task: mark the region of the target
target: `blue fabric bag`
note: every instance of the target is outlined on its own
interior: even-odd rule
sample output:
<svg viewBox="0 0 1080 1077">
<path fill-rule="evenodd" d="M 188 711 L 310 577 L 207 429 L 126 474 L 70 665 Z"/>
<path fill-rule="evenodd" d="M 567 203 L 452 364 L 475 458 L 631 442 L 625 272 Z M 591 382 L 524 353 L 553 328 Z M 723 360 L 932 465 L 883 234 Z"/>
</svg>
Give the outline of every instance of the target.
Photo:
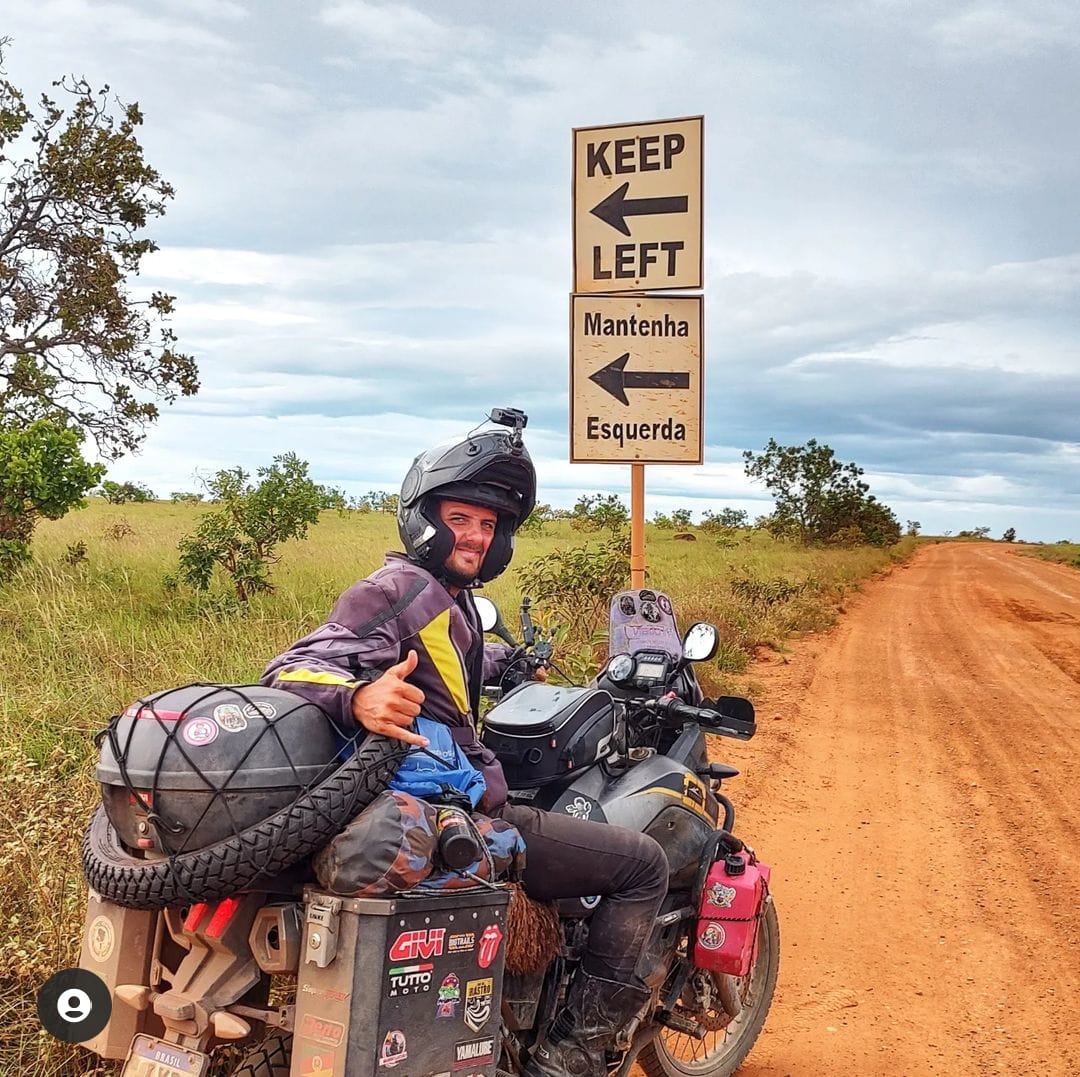
<svg viewBox="0 0 1080 1077">
<path fill-rule="evenodd" d="M 441 722 L 421 716 L 416 719 L 415 730 L 429 740 L 427 749 L 411 747 L 387 787 L 419 798 L 436 797 L 443 793 L 446 787 L 465 793 L 474 809 L 486 790 L 486 782 L 481 772 L 473 766 L 464 752 L 454 741 L 449 728 Z"/>
</svg>

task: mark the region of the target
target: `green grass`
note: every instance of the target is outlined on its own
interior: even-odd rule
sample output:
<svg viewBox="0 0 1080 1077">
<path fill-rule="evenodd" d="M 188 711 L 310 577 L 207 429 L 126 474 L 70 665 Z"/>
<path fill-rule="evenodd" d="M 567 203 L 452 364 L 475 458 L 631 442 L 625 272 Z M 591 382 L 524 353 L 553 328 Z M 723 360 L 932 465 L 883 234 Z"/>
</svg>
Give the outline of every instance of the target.
<svg viewBox="0 0 1080 1077">
<path fill-rule="evenodd" d="M 85 891 L 78 867 L 79 838 L 96 798 L 92 736 L 119 710 L 143 694 L 191 681 L 249 682 L 257 679 L 268 659 L 323 620 L 340 591 L 375 568 L 398 542 L 392 516 L 326 513 L 307 541 L 285 545 L 273 575 L 274 593 L 257 597 L 246 611 L 237 610 L 223 582 L 211 594 L 168 593 L 161 576 L 176 569 L 176 540 L 194 527 L 202 506 L 161 503 L 114 506 L 96 501 L 59 521 L 42 524 L 34 539 L 34 562 L 0 590 L 0 767 L 8 821 L 0 839 L 0 1073 L 58 1077 L 89 1072 L 92 1056 L 52 1041 L 38 1029 L 33 1001 L 36 990 L 52 971 L 77 964 Z M 869 548 L 805 550 L 776 542 L 762 532 L 746 532 L 729 548 L 698 532 L 697 542 L 675 542 L 672 532 L 648 529 L 649 584 L 671 594 L 682 626 L 708 619 L 721 628 L 723 642 L 718 658 L 700 671 L 707 691 L 746 687 L 745 672 L 757 647 L 783 648 L 785 638 L 832 624 L 847 594 L 863 580 L 912 552 L 913 539 L 888 552 Z M 525 535 L 519 541 L 514 564 L 590 539 L 558 521 L 539 536 Z M 519 583 L 512 568 L 485 591 L 500 605 L 509 624 L 515 625 Z M 85 542 L 86 561 L 71 565 L 63 559 L 69 546 Z"/>
<path fill-rule="evenodd" d="M 1028 555 L 1049 561 L 1061 563 L 1080 569 L 1080 544 L 1060 542 L 1052 545 L 1025 547 L 1024 552 Z"/>
</svg>

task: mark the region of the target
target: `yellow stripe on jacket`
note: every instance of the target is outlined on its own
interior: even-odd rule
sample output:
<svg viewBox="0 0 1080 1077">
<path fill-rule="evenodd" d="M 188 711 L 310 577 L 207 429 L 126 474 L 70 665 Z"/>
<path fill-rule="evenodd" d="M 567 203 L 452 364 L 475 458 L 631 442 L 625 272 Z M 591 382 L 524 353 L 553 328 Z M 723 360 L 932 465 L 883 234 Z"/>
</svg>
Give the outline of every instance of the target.
<svg viewBox="0 0 1080 1077">
<path fill-rule="evenodd" d="M 353 679 L 343 674 L 339 674 L 328 671 L 318 671 L 299 668 L 277 674 L 275 679 L 279 682 L 298 682 L 355 687 L 358 683 Z"/>
<path fill-rule="evenodd" d="M 455 705 L 461 714 L 468 714 L 470 709 L 464 666 L 461 657 L 450 638 L 450 610 L 446 609 L 440 613 L 417 633 L 431 661 L 444 683 Z"/>
</svg>

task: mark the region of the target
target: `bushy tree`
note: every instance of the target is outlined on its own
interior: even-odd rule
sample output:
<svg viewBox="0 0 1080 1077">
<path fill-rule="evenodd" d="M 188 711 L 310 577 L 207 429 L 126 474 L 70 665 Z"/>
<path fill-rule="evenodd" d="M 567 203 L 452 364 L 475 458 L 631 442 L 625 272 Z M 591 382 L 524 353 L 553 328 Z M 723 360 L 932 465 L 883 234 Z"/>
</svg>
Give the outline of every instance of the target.
<svg viewBox="0 0 1080 1077">
<path fill-rule="evenodd" d="M 771 438 L 762 454 L 744 452 L 745 471 L 748 476 L 764 483 L 773 495 L 776 507 L 765 524 L 774 536 L 793 538 L 805 544 L 826 542 L 842 531 L 845 542 L 855 538 L 855 529 L 861 531 L 864 541 L 874 545 L 887 545 L 899 540 L 900 526 L 892 511 L 870 494 L 868 484 L 862 481 L 863 469 L 853 463 L 841 464 L 831 448 L 812 439 L 802 446 L 782 446 Z"/>
<path fill-rule="evenodd" d="M 199 389 L 195 360 L 175 349 L 176 337 L 167 324 L 175 299 L 161 292 L 137 299 L 129 288 L 129 279 L 138 275 L 142 258 L 157 248 L 142 232 L 150 218 L 161 216 L 174 190 L 145 160 L 135 133 L 144 120 L 137 105 L 110 101 L 108 86 L 96 91 L 82 78 L 57 81 L 59 101 L 42 94 L 36 113 L 0 69 L 0 421 L 24 427 L 39 419 L 57 419 L 62 427 L 79 429 L 92 436 L 103 456 L 113 458 L 138 445 L 158 413 L 156 400 L 170 401 Z"/>
<path fill-rule="evenodd" d="M 175 491 L 170 494 L 170 501 L 177 503 L 198 503 L 203 501 L 204 496 L 202 493 L 191 491 Z"/>
<path fill-rule="evenodd" d="M 156 500 L 152 490 L 142 484 L 131 482 L 118 483 L 110 480 L 101 483 L 100 492 L 102 497 L 111 504 L 122 504 L 130 502 L 147 502 Z"/>
<path fill-rule="evenodd" d="M 272 591 L 270 568 L 280 560 L 275 548 L 285 540 L 305 537 L 323 509 L 345 507 L 341 493 L 316 483 L 309 478 L 307 463 L 290 453 L 275 457 L 272 466 L 258 469 L 259 482 L 251 484 L 248 473 L 239 468 L 221 470 L 205 484 L 217 508 L 203 515 L 195 531 L 179 541 L 181 580 L 202 591 L 209 587 L 215 566 L 220 566 L 231 579 L 239 602 L 247 602 L 255 593 Z"/>
<path fill-rule="evenodd" d="M 672 523 L 674 528 L 684 530 L 692 526 L 692 512 L 688 509 L 677 509 L 672 511 L 671 516 Z"/>
<path fill-rule="evenodd" d="M 519 532 L 538 535 L 543 533 L 545 523 L 554 518 L 553 511 L 550 505 L 542 504 L 535 506 L 528 516 L 519 526 Z"/>
<path fill-rule="evenodd" d="M 56 519 L 83 503 L 83 497 L 100 479 L 104 471 L 103 465 L 87 463 L 79 451 L 84 437 L 79 430 L 65 427 L 58 422 L 41 419 L 24 426 L 0 425 L 0 581 L 10 575 L 18 565 L 28 559 L 30 539 L 39 518 Z"/>
<path fill-rule="evenodd" d="M 909 519 L 906 523 L 906 535 L 913 538 L 919 534 L 922 526 L 920 521 Z"/>
<path fill-rule="evenodd" d="M 662 530 L 672 530 L 675 526 L 670 516 L 660 512 L 656 512 L 653 517 L 651 522 L 658 528 Z"/>
<path fill-rule="evenodd" d="M 365 512 L 378 512 L 396 514 L 399 500 L 399 494 L 375 490 L 372 490 L 365 494 L 350 500 L 350 507 L 356 511 Z"/>
<path fill-rule="evenodd" d="M 618 495 L 597 493 L 592 495 L 582 495 L 575 504 L 571 514 L 571 526 L 577 530 L 588 531 L 611 530 L 614 534 L 629 523 L 629 511 Z"/>
<path fill-rule="evenodd" d="M 739 528 L 745 528 L 750 526 L 749 514 L 744 510 L 725 507 L 717 514 L 707 509 L 703 514 L 700 528 L 708 533 L 716 533 L 725 532 Z"/>
<path fill-rule="evenodd" d="M 1007 528 L 1002 535 L 1002 541 L 1009 543 L 1016 541 L 1016 530 L 1012 527 Z"/>
</svg>

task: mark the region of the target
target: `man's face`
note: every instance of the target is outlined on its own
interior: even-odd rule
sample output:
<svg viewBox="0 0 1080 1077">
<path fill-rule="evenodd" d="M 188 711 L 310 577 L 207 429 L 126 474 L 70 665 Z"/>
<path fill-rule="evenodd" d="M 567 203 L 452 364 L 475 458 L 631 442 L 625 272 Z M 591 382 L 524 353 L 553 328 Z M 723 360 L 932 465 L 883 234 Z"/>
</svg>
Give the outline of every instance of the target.
<svg viewBox="0 0 1080 1077">
<path fill-rule="evenodd" d="M 442 500 L 439 506 L 440 519 L 454 534 L 455 544 L 445 563 L 446 568 L 461 578 L 471 580 L 477 577 L 495 533 L 498 518 L 496 512 L 488 508 L 452 500 Z"/>
</svg>

